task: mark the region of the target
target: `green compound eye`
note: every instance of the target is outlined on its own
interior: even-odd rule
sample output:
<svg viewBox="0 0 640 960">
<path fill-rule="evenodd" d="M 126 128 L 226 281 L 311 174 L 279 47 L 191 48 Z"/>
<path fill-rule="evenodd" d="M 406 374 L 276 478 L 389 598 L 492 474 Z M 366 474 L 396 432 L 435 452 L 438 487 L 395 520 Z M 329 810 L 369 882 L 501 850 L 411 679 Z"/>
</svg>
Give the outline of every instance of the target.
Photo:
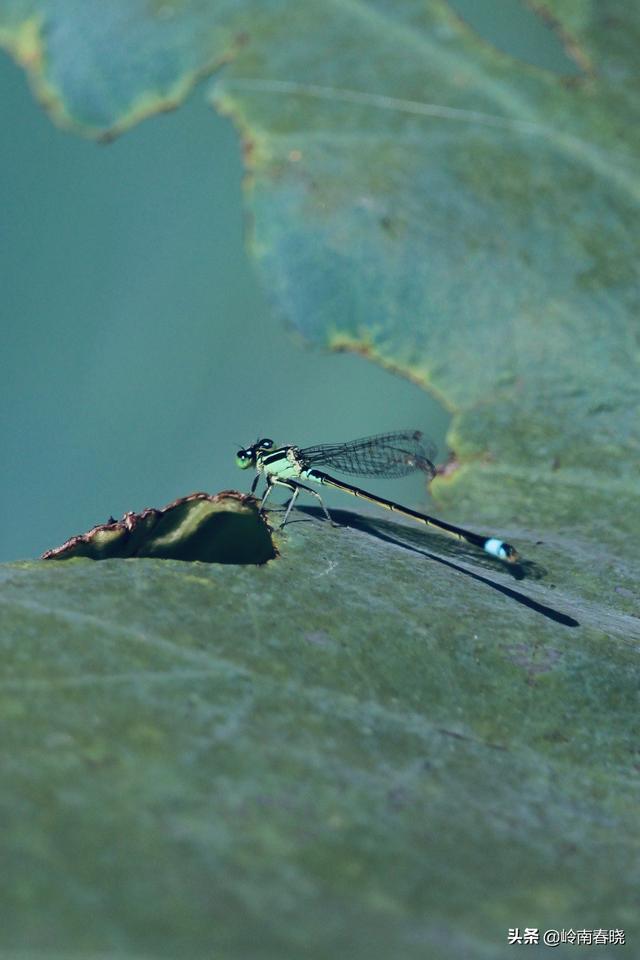
<svg viewBox="0 0 640 960">
<path fill-rule="evenodd" d="M 253 458 L 250 452 L 246 450 L 239 450 L 236 455 L 236 465 L 241 469 L 246 469 L 251 465 Z"/>
</svg>

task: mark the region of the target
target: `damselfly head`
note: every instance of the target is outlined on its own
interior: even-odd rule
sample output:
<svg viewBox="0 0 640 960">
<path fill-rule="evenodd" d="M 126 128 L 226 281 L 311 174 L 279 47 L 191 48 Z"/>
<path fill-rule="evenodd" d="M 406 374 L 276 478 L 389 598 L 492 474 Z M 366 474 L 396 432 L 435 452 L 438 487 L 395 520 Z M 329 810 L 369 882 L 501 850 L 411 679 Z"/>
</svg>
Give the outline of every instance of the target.
<svg viewBox="0 0 640 960">
<path fill-rule="evenodd" d="M 236 464 L 241 469 L 245 469 L 256 466 L 257 457 L 260 452 L 270 450 L 274 444 L 273 440 L 269 438 L 257 439 L 256 443 L 248 448 L 240 449 L 236 455 Z"/>
<path fill-rule="evenodd" d="M 246 469 L 255 465 L 255 451 L 253 447 L 241 449 L 236 453 L 236 465 L 241 469 Z"/>
</svg>

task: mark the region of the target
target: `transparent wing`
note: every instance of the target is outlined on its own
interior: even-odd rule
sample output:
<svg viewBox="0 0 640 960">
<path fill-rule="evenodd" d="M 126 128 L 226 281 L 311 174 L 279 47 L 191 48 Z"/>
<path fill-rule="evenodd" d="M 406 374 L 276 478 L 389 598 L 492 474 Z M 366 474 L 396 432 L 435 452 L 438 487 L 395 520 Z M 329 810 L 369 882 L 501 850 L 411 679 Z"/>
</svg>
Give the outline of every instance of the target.
<svg viewBox="0 0 640 960">
<path fill-rule="evenodd" d="M 421 470 L 430 478 L 435 475 L 434 461 L 436 448 L 417 431 L 404 431 L 373 436 L 339 444 L 325 444 L 309 447 L 299 450 L 299 455 L 306 468 L 318 466 L 326 466 L 348 474 L 363 476 L 387 478 L 401 477 L 415 470 Z"/>
</svg>

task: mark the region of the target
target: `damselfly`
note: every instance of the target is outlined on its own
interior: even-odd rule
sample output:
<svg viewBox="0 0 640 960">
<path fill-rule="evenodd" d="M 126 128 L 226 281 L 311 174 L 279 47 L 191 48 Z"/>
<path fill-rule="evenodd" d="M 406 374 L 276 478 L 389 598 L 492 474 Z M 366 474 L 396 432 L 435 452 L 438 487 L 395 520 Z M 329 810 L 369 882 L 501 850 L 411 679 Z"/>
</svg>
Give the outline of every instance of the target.
<svg viewBox="0 0 640 960">
<path fill-rule="evenodd" d="M 318 499 L 327 519 L 332 520 L 319 493 L 300 481 L 306 480 L 343 491 L 437 529 L 482 549 L 489 554 L 510 563 L 518 562 L 519 557 L 514 547 L 496 537 L 486 537 L 419 512 L 335 478 L 315 467 L 325 466 L 347 474 L 383 478 L 400 477 L 419 469 L 430 479 L 436 474 L 433 460 L 435 452 L 418 431 L 406 431 L 378 435 L 340 444 L 325 444 L 302 448 L 291 445 L 274 448 L 273 440 L 264 438 L 237 453 L 236 462 L 241 469 L 254 468 L 257 472 L 250 492 L 255 492 L 260 476 L 264 475 L 267 485 L 261 504 L 262 511 L 273 486 L 283 486 L 292 493 L 281 526 L 286 524 L 293 506 L 301 490 L 305 490 Z"/>
</svg>

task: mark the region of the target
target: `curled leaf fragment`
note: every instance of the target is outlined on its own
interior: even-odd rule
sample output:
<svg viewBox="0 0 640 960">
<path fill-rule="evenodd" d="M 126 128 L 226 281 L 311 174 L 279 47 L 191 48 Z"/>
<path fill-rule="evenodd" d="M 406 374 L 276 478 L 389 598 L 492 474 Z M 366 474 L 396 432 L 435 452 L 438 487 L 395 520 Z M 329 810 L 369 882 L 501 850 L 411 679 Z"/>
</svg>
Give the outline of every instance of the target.
<svg viewBox="0 0 640 960">
<path fill-rule="evenodd" d="M 73 557 L 84 557 L 97 560 L 119 558 L 156 558 L 215 563 L 259 564 L 275 557 L 276 553 L 266 523 L 258 512 L 255 498 L 233 491 L 224 491 L 215 495 L 199 492 L 177 499 L 163 508 L 148 508 L 139 513 L 127 512 L 122 519 L 95 526 L 86 533 L 72 537 L 60 546 L 46 551 L 41 559 L 67 559 Z"/>
</svg>

